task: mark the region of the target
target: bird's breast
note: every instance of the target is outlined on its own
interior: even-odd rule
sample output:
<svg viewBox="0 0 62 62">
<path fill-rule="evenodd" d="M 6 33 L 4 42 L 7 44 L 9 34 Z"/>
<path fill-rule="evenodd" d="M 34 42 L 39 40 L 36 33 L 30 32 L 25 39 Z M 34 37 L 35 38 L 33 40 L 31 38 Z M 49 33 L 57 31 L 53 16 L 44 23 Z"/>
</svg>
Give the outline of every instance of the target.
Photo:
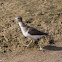
<svg viewBox="0 0 62 62">
<path fill-rule="evenodd" d="M 21 28 L 21 30 L 24 36 L 27 37 L 28 35 L 28 31 L 27 31 L 23 28 Z"/>
</svg>

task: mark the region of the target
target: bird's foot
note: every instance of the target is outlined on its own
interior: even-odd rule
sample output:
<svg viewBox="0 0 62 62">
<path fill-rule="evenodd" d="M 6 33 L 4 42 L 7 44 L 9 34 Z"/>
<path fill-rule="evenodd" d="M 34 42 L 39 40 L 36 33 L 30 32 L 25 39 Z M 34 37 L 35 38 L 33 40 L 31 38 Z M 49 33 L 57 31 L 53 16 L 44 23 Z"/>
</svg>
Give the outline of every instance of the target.
<svg viewBox="0 0 62 62">
<path fill-rule="evenodd" d="M 29 45 L 23 45 L 23 47 L 29 47 Z"/>
<path fill-rule="evenodd" d="M 30 47 L 30 45 L 25 46 L 28 47 Z"/>
<path fill-rule="evenodd" d="M 40 46 L 39 51 L 41 51 L 45 52 L 45 50 L 41 47 Z"/>
<path fill-rule="evenodd" d="M 39 50 L 42 51 L 43 49 L 41 46 Z"/>
</svg>

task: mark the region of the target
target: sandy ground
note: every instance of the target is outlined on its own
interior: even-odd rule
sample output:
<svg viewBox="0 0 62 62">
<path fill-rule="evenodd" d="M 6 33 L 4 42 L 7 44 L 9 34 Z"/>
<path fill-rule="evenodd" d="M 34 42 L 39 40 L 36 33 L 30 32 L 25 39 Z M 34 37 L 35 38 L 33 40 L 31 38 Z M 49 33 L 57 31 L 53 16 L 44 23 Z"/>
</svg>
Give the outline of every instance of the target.
<svg viewBox="0 0 62 62">
<path fill-rule="evenodd" d="M 0 0 L 0 62 L 62 62 L 62 0 Z M 38 45 L 34 45 L 34 44 L 33 42 L 30 46 L 32 47 L 29 48 L 23 47 L 22 42 L 26 44 L 27 44 L 31 41 L 29 39 L 24 37 L 21 32 L 20 29 L 20 28 L 17 22 L 12 20 L 16 17 L 18 16 L 22 16 L 24 22 L 28 25 L 38 29 L 38 30 L 43 31 L 49 34 L 51 36 L 45 39 L 46 38 L 44 38 L 40 39 Z M 45 50 L 43 51 L 39 51 L 39 46 L 37 46 L 41 44 L 39 43 L 42 43 L 42 47 L 43 46 Z M 49 45 L 49 41 L 51 40 L 54 40 L 54 44 L 53 45 Z M 43 41 L 41 40 L 43 39 Z"/>
<path fill-rule="evenodd" d="M 61 43 L 59 42 L 54 45 L 56 46 L 51 46 L 46 48 L 44 52 L 42 51 L 40 51 L 35 48 L 32 48 L 28 49 L 30 48 L 26 49 L 26 48 L 22 50 L 21 49 L 20 47 L 18 50 L 11 53 L 11 51 L 9 54 L 9 52 L 3 55 L 2 54 L 0 59 L 3 60 L 0 62 L 62 62 L 62 44 L 61 46 L 62 41 Z M 59 47 L 59 45 L 60 45 L 60 46 Z M 19 49 L 20 49 L 20 50 L 19 51 Z"/>
</svg>

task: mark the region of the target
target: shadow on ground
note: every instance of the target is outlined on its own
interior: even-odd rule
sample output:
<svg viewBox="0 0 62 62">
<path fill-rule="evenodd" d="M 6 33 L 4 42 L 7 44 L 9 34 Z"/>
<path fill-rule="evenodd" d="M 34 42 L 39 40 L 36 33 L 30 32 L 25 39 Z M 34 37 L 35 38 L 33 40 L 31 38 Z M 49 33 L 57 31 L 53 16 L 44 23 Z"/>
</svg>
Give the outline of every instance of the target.
<svg viewBox="0 0 62 62">
<path fill-rule="evenodd" d="M 52 46 L 45 46 L 44 49 L 55 51 L 59 51 L 62 50 L 62 47 Z"/>
</svg>

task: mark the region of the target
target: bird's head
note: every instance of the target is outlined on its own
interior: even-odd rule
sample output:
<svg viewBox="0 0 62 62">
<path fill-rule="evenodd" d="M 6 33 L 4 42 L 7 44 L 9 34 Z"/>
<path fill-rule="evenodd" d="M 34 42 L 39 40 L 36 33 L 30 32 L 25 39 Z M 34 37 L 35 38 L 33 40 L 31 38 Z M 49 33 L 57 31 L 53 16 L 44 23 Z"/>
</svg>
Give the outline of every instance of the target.
<svg viewBox="0 0 62 62">
<path fill-rule="evenodd" d="M 21 22 L 22 22 L 22 18 L 23 17 L 19 16 L 15 18 L 16 21 Z"/>
</svg>

